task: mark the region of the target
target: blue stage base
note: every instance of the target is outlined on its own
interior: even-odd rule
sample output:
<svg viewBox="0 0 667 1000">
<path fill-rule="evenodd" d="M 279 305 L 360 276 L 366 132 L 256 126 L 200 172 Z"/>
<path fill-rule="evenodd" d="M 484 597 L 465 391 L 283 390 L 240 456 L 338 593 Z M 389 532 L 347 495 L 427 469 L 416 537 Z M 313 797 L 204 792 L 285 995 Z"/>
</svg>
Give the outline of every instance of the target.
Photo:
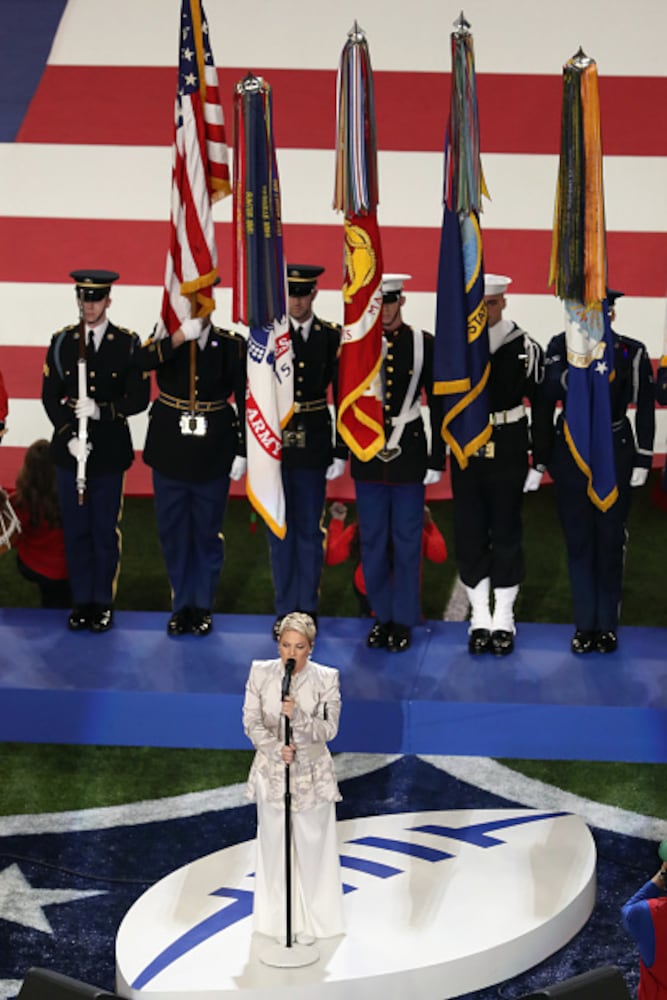
<svg viewBox="0 0 667 1000">
<path fill-rule="evenodd" d="M 667 762 L 667 629 L 621 628 L 618 652 L 575 657 L 569 650 L 572 626 L 519 624 L 516 651 L 506 658 L 468 655 L 466 623 L 429 622 L 413 631 L 413 646 L 402 655 L 366 649 L 367 619 L 322 618 L 313 658 L 340 668 L 343 704 L 340 733 L 331 748 L 337 751 L 469 755 L 507 757 Z M 0 734 L 4 741 L 249 749 L 240 723 L 244 686 L 251 659 L 275 656 L 275 643 L 270 636 L 272 616 L 215 616 L 215 630 L 209 637 L 167 637 L 164 613 L 117 612 L 113 630 L 103 635 L 67 632 L 64 612 L 21 609 L 0 610 Z"/>
</svg>

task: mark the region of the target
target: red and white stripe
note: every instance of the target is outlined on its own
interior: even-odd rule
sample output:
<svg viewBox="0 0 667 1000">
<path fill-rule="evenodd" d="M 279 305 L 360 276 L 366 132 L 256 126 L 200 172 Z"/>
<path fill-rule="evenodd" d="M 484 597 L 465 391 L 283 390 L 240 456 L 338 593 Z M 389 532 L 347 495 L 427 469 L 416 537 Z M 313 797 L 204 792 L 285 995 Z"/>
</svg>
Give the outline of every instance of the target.
<svg viewBox="0 0 667 1000">
<path fill-rule="evenodd" d="M 51 332 L 77 319 L 68 271 L 78 266 L 108 266 L 122 274 L 113 294 L 112 319 L 147 336 L 158 319 L 168 241 L 173 99 L 177 80 L 173 46 L 179 23 L 180 0 L 116 0 L 112 18 L 106 0 L 69 0 L 42 82 L 16 143 L 0 146 L 0 363 L 10 396 L 9 430 L 0 449 L 0 481 L 9 484 L 24 448 L 37 437 L 51 434 L 39 400 L 42 364 Z M 664 193 L 667 174 L 667 68 L 664 58 L 667 7 L 658 0 L 637 0 L 632 15 L 601 0 L 566 0 L 531 13 L 517 0 L 494 4 L 471 0 L 464 10 L 474 32 L 483 166 L 491 197 L 482 217 L 486 268 L 513 276 L 507 314 L 543 343 L 563 327 L 563 309 L 547 285 L 559 142 L 562 65 L 581 45 L 599 64 L 610 284 L 627 292 L 617 307 L 617 329 L 645 342 L 654 360 L 661 356 L 667 286 L 667 208 Z M 273 86 L 286 258 L 325 265 L 316 307 L 325 319 L 342 322 L 342 218 L 333 211 L 336 73 L 340 50 L 356 17 L 367 35 L 373 58 L 379 154 L 380 223 L 386 271 L 411 272 L 404 315 L 408 322 L 432 331 L 441 218 L 443 144 L 449 92 L 449 35 L 460 8 L 445 9 L 437 0 L 416 0 L 409 8 L 381 0 L 308 5 L 278 0 L 254 8 L 226 3 L 223 9 L 209 2 L 207 11 L 223 106 L 230 115 L 233 85 L 250 69 Z M 221 284 L 216 291 L 216 324 L 231 326 L 231 206 L 228 200 L 213 207 Z M 130 490 L 149 483 L 138 460 L 127 479 Z M 659 413 L 656 452 L 666 452 L 667 425 Z M 133 420 L 135 447 L 143 447 L 145 416 Z"/>
</svg>

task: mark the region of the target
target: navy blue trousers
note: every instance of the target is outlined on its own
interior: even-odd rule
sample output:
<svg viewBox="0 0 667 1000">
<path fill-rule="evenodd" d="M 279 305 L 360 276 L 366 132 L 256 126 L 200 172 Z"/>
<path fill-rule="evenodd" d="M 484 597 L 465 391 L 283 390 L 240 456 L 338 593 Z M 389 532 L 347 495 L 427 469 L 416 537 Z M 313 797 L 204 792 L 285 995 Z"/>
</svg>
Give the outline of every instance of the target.
<svg viewBox="0 0 667 1000">
<path fill-rule="evenodd" d="M 356 481 L 355 485 L 363 570 L 369 602 L 378 621 L 395 623 L 411 627 L 421 622 L 421 568 L 425 489 L 422 483 L 391 484 Z"/>
<path fill-rule="evenodd" d="M 79 605 L 95 603 L 107 608 L 112 605 L 115 594 L 121 547 L 120 518 L 124 472 L 88 477 L 83 505 L 79 506 L 75 472 L 56 466 L 57 482 L 63 525 L 66 553 L 73 603 Z"/>
<path fill-rule="evenodd" d="M 222 526 L 229 488 L 229 477 L 225 476 L 208 482 L 193 483 L 172 479 L 153 470 L 153 481 L 158 532 L 172 592 L 172 605 L 174 610 L 181 610 L 187 606 L 211 610 L 214 605 L 216 592 L 224 560 L 224 540 Z"/>
<path fill-rule="evenodd" d="M 326 469 L 289 469 L 282 466 L 282 477 L 285 501 L 287 531 L 282 541 L 269 530 L 269 540 L 275 599 L 275 612 L 279 617 L 295 610 L 316 613 L 319 605 L 319 593 L 324 553 L 325 534 L 322 525 L 322 520 L 326 491 Z"/>
</svg>

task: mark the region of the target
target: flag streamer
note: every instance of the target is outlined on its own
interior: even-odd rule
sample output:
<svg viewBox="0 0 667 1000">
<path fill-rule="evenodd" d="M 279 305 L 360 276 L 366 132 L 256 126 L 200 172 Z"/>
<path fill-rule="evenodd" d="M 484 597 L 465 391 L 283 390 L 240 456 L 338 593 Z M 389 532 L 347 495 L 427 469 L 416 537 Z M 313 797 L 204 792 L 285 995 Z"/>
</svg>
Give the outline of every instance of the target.
<svg viewBox="0 0 667 1000">
<path fill-rule="evenodd" d="M 231 192 L 224 118 L 219 95 L 217 73 L 209 42 L 208 26 L 200 0 L 182 0 L 179 42 L 179 79 L 174 111 L 174 141 L 173 148 L 170 229 L 170 244 L 167 256 L 161 316 L 154 335 L 158 338 L 173 334 L 186 318 L 208 316 L 214 309 L 213 289 L 218 280 L 217 254 L 211 205 Z"/>
<path fill-rule="evenodd" d="M 564 65 L 560 161 L 555 206 L 549 281 L 565 305 L 566 337 L 568 364 L 564 432 L 572 456 L 586 478 L 589 499 L 602 511 L 609 509 L 618 497 L 616 480 L 609 384 L 614 375 L 614 351 L 606 297 L 607 274 L 601 130 L 597 65 L 581 50 Z"/>
<path fill-rule="evenodd" d="M 434 358 L 434 393 L 443 397 L 443 416 L 440 432 L 461 468 L 465 468 L 471 456 L 487 443 L 492 431 L 488 410 L 487 387 L 490 370 L 487 313 L 484 298 L 484 271 L 482 238 L 479 216 L 482 210 L 482 196 L 488 197 L 481 161 L 478 109 L 473 39 L 469 24 L 462 13 L 451 36 L 452 76 L 449 117 L 445 133 L 443 215 L 439 263 Z"/>
<path fill-rule="evenodd" d="M 248 464 L 246 480 L 246 492 L 254 508 L 278 537 L 283 538 L 286 532 L 285 508 L 281 469 L 282 449 L 282 430 L 293 414 L 293 373 L 292 352 L 287 312 L 286 275 L 283 244 L 280 189 L 273 129 L 272 89 L 267 82 L 249 73 L 235 88 L 234 101 L 235 169 L 234 186 L 233 321 L 249 326 L 247 361 L 246 430 Z"/>
<path fill-rule="evenodd" d="M 338 431 L 354 455 L 364 462 L 372 459 L 385 444 L 380 370 L 382 361 L 382 303 L 381 282 L 383 267 L 380 233 L 377 221 L 378 189 L 377 154 L 373 76 L 368 45 L 364 34 L 355 22 L 342 52 L 337 81 L 337 135 L 334 209 L 344 212 L 344 254 L 345 268 L 343 284 L 344 320 L 339 357 L 338 380 Z"/>
</svg>

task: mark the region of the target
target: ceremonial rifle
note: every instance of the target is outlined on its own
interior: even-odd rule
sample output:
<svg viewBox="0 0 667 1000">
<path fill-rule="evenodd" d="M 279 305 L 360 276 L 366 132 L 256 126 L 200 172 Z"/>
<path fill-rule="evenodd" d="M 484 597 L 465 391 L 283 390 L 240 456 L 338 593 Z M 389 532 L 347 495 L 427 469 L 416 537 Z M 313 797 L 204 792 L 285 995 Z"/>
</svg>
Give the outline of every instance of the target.
<svg viewBox="0 0 667 1000">
<path fill-rule="evenodd" d="M 84 288 L 77 287 L 77 298 L 79 309 L 79 345 L 77 369 L 78 379 L 78 400 L 87 397 L 87 368 L 84 311 Z M 80 443 L 79 452 L 77 459 L 77 468 L 76 481 L 78 500 L 80 507 L 84 503 L 86 487 L 86 469 L 88 453 L 88 416 L 78 416 L 78 426 L 77 437 Z"/>
</svg>

